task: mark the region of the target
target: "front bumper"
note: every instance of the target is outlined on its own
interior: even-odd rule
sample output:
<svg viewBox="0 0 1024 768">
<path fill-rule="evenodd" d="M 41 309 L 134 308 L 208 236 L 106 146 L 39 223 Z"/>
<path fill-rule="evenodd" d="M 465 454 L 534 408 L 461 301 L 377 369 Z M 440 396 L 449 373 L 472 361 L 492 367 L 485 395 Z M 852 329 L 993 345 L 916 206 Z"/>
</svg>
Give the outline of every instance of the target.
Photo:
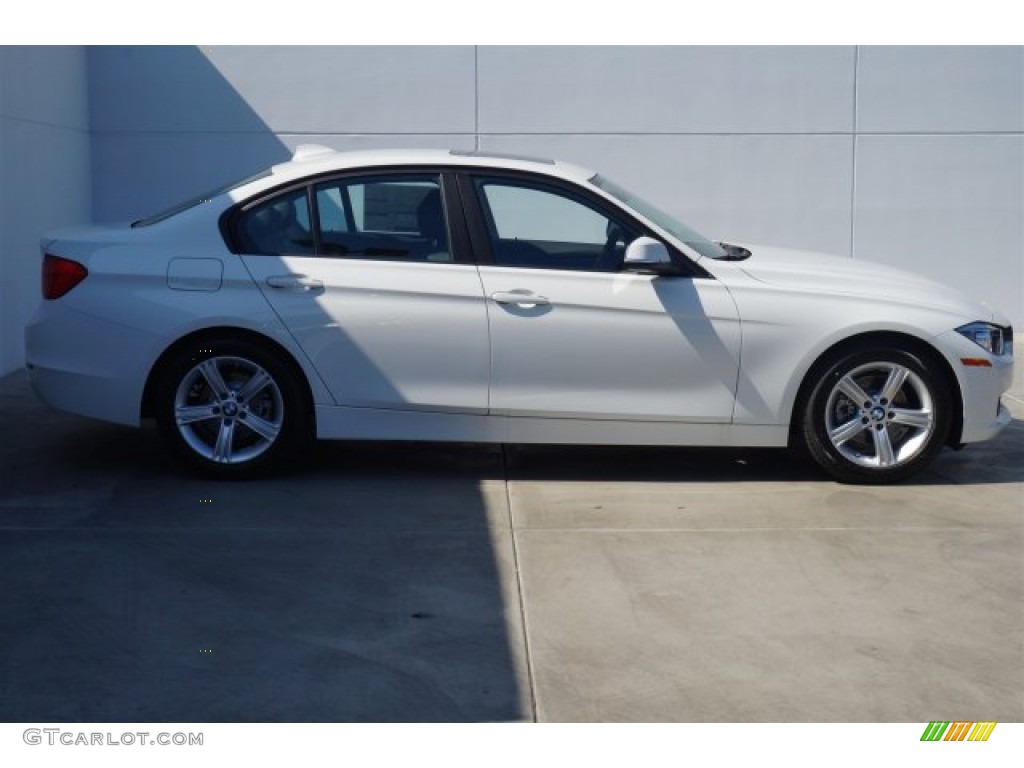
<svg viewBox="0 0 1024 768">
<path fill-rule="evenodd" d="M 991 438 L 1011 422 L 1013 416 L 1001 399 L 1012 385 L 1014 365 L 1013 353 L 997 356 L 993 356 L 955 331 L 950 331 L 937 338 L 938 345 L 947 358 L 957 377 L 963 400 L 963 422 L 960 443 L 980 442 Z M 965 365 L 963 359 L 986 361 L 988 365 Z"/>
</svg>

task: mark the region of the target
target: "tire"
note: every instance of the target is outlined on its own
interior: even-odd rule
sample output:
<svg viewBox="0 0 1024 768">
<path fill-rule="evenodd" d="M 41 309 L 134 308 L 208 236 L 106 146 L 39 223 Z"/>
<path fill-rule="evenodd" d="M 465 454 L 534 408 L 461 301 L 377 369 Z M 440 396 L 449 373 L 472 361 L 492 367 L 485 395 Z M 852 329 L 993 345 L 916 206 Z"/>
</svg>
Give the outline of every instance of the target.
<svg viewBox="0 0 1024 768">
<path fill-rule="evenodd" d="M 196 341 L 193 346 L 184 347 L 166 361 L 160 372 L 155 397 L 155 418 L 164 439 L 178 458 L 207 475 L 219 479 L 245 479 L 263 473 L 297 455 L 310 436 L 310 410 L 303 395 L 304 389 L 292 367 L 261 345 L 248 340 L 221 337 Z"/>
<path fill-rule="evenodd" d="M 925 469 L 935 458 L 947 441 L 952 419 L 952 400 L 945 379 L 922 357 L 908 351 L 889 348 L 864 348 L 840 354 L 811 373 L 815 378 L 803 411 L 801 430 L 804 442 L 813 459 L 829 474 L 842 483 L 881 484 L 901 481 Z"/>
</svg>

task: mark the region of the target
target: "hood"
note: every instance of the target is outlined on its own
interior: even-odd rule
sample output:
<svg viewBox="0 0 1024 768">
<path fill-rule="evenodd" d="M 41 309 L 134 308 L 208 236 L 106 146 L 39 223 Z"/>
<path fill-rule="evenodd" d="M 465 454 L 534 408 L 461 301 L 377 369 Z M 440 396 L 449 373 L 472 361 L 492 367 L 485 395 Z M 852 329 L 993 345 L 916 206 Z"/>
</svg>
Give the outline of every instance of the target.
<svg viewBox="0 0 1024 768">
<path fill-rule="evenodd" d="M 982 320 L 1008 325 L 1008 320 L 985 303 L 972 299 L 960 291 L 916 274 L 882 264 L 821 253 L 750 244 L 742 244 L 753 253 L 751 257 L 738 265 L 751 278 L 765 283 L 805 291 L 865 297 L 942 310 L 963 316 L 966 320 Z"/>
</svg>

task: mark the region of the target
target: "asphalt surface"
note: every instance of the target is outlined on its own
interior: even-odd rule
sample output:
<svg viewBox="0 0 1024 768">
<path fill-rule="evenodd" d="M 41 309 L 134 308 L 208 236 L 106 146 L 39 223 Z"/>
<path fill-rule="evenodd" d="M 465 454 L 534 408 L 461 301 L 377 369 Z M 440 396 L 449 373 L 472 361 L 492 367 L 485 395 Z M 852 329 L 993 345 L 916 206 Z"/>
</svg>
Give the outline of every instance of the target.
<svg viewBox="0 0 1024 768">
<path fill-rule="evenodd" d="M 376 443 L 320 444 L 300 470 L 251 483 L 214 483 L 193 477 L 170 461 L 151 426 L 137 431 L 49 411 L 33 397 L 21 372 L 0 381 L 0 721 L 40 722 L 401 721 L 1024 721 L 1024 387 L 1013 389 L 1014 422 L 994 441 L 941 456 L 931 471 L 895 488 L 839 486 L 787 451 L 585 448 Z"/>
</svg>

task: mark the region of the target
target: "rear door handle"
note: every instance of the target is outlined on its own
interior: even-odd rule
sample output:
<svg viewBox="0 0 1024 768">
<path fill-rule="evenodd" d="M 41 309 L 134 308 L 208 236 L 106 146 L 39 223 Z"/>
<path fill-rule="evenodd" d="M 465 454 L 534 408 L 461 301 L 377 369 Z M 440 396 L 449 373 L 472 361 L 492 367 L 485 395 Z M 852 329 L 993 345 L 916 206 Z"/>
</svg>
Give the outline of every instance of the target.
<svg viewBox="0 0 1024 768">
<path fill-rule="evenodd" d="M 491 293 L 490 297 L 494 302 L 504 305 L 513 304 L 523 308 L 533 308 L 539 306 L 547 306 L 551 303 L 549 299 L 543 296 L 537 295 L 527 291 L 508 291 Z"/>
<path fill-rule="evenodd" d="M 268 286 L 279 289 L 303 292 L 318 290 L 323 288 L 323 281 L 303 275 L 282 275 L 269 277 L 265 280 Z"/>
</svg>

